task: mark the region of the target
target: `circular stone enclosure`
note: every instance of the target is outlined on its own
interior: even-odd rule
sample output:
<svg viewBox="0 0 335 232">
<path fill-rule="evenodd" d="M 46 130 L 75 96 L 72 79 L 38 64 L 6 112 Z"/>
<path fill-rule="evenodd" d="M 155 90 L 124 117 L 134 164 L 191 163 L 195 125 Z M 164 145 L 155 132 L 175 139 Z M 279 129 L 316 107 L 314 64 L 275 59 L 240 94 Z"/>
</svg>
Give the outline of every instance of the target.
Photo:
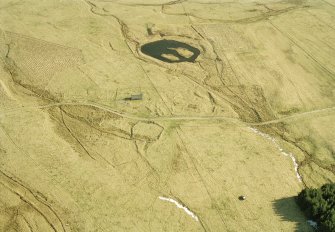
<svg viewBox="0 0 335 232">
<path fill-rule="evenodd" d="M 163 39 L 165 40 L 160 40 L 148 43 L 141 46 L 141 52 L 144 54 L 167 63 L 193 62 L 194 62 L 199 55 L 200 54 L 200 50 L 188 44 L 174 40 L 167 40 Z"/>
</svg>

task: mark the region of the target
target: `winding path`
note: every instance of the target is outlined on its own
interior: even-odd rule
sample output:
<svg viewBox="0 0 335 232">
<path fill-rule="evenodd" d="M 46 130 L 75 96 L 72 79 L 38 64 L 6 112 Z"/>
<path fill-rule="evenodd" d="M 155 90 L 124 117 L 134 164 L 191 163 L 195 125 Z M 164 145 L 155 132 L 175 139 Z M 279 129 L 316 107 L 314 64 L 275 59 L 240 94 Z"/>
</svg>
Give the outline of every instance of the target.
<svg viewBox="0 0 335 232">
<path fill-rule="evenodd" d="M 224 116 L 170 116 L 148 117 L 143 117 L 121 112 L 116 109 L 109 106 L 93 102 L 89 102 L 67 102 L 53 103 L 45 105 L 41 105 L 25 106 L 19 108 L 11 109 L 6 111 L 0 112 L 0 117 L 2 117 L 15 112 L 20 111 L 27 109 L 41 109 L 60 106 L 88 106 L 95 107 L 102 110 L 110 112 L 121 117 L 133 120 L 142 121 L 184 121 L 188 120 L 197 121 L 206 121 L 211 120 L 218 121 L 223 120 L 230 121 L 235 123 L 239 123 L 251 126 L 259 126 L 264 125 L 275 124 L 281 122 L 303 117 L 310 115 L 328 112 L 328 113 L 335 112 L 335 106 L 321 109 L 304 112 L 272 120 L 256 123 L 252 123 L 244 122 L 237 118 L 230 117 Z"/>
</svg>

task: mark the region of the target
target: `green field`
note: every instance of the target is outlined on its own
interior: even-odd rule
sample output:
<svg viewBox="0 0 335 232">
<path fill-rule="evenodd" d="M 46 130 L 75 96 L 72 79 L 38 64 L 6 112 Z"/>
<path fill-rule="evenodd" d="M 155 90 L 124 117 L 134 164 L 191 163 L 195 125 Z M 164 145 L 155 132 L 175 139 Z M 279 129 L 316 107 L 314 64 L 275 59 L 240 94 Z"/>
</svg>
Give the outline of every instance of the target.
<svg viewBox="0 0 335 232">
<path fill-rule="evenodd" d="M 305 187 L 318 187 L 335 179 L 335 0 L 179 0 L 175 1 L 157 0 L 20 0 L 1 0 L 0 8 L 0 231 L 54 232 L 87 231 L 207 231 L 248 232 L 271 231 L 313 231 L 293 198 Z M 243 201 L 239 200 L 240 195 L 247 198 Z M 142 99 L 134 100 L 140 93 Z"/>
</svg>

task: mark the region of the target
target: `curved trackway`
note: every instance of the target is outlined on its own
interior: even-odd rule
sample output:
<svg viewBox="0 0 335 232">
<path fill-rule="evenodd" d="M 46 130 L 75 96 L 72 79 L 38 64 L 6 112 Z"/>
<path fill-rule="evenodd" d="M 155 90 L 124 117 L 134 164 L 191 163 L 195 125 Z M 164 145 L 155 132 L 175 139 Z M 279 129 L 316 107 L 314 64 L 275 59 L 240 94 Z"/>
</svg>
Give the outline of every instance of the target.
<svg viewBox="0 0 335 232">
<path fill-rule="evenodd" d="M 144 121 L 167 121 L 190 120 L 205 120 L 203 121 L 210 120 L 225 120 L 237 123 L 237 122 L 248 125 L 253 126 L 265 125 L 278 123 L 284 121 L 306 116 L 308 115 L 331 111 L 335 111 L 335 106 L 322 109 L 305 112 L 273 120 L 256 123 L 246 123 L 241 121 L 237 118 L 228 117 L 224 116 L 174 116 L 152 117 L 142 117 L 129 114 L 122 112 L 120 112 L 115 109 L 105 105 L 92 102 L 62 102 L 60 103 L 53 103 L 45 105 L 39 106 L 33 105 L 35 106 L 27 106 L 19 108 L 9 110 L 1 113 L 0 116 L 4 116 L 11 113 L 27 109 L 32 109 L 37 108 L 41 109 L 46 108 L 57 106 L 90 106 L 94 107 L 110 112 L 119 116 L 133 120 Z"/>
<path fill-rule="evenodd" d="M 331 107 L 316 110 L 304 112 L 288 116 L 273 120 L 261 122 L 259 123 L 247 123 L 248 125 L 255 126 L 265 125 L 278 123 L 284 121 L 292 119 L 297 119 L 295 118 L 303 117 L 308 115 L 320 113 L 324 112 L 331 111 L 335 110 L 335 106 Z"/>
</svg>

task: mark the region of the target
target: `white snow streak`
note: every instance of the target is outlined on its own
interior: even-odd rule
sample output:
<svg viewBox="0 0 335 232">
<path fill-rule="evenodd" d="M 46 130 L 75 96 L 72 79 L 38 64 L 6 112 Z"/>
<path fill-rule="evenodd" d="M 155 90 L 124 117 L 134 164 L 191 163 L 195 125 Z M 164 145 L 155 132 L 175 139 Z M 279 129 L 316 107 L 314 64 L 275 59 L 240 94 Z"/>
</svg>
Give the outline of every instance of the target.
<svg viewBox="0 0 335 232">
<path fill-rule="evenodd" d="M 159 197 L 160 201 L 161 200 L 170 202 L 175 204 L 177 207 L 182 209 L 189 215 L 194 219 L 197 221 L 199 221 L 198 217 L 191 211 L 185 206 L 184 206 L 175 200 L 173 199 L 160 196 Z"/>
<path fill-rule="evenodd" d="M 298 163 L 297 163 L 295 158 L 293 154 L 292 153 L 288 153 L 283 150 L 277 142 L 275 138 L 274 138 L 269 135 L 259 131 L 260 130 L 254 129 L 256 128 L 249 127 L 249 129 L 250 129 L 255 133 L 262 136 L 263 137 L 271 141 L 281 153 L 282 154 L 286 156 L 289 156 L 292 160 L 294 165 L 294 169 L 297 177 L 300 182 L 302 181 L 302 178 L 298 172 Z"/>
<path fill-rule="evenodd" d="M 312 220 L 307 220 L 307 222 L 311 227 L 316 228 L 317 228 L 317 222 L 316 222 Z"/>
</svg>

